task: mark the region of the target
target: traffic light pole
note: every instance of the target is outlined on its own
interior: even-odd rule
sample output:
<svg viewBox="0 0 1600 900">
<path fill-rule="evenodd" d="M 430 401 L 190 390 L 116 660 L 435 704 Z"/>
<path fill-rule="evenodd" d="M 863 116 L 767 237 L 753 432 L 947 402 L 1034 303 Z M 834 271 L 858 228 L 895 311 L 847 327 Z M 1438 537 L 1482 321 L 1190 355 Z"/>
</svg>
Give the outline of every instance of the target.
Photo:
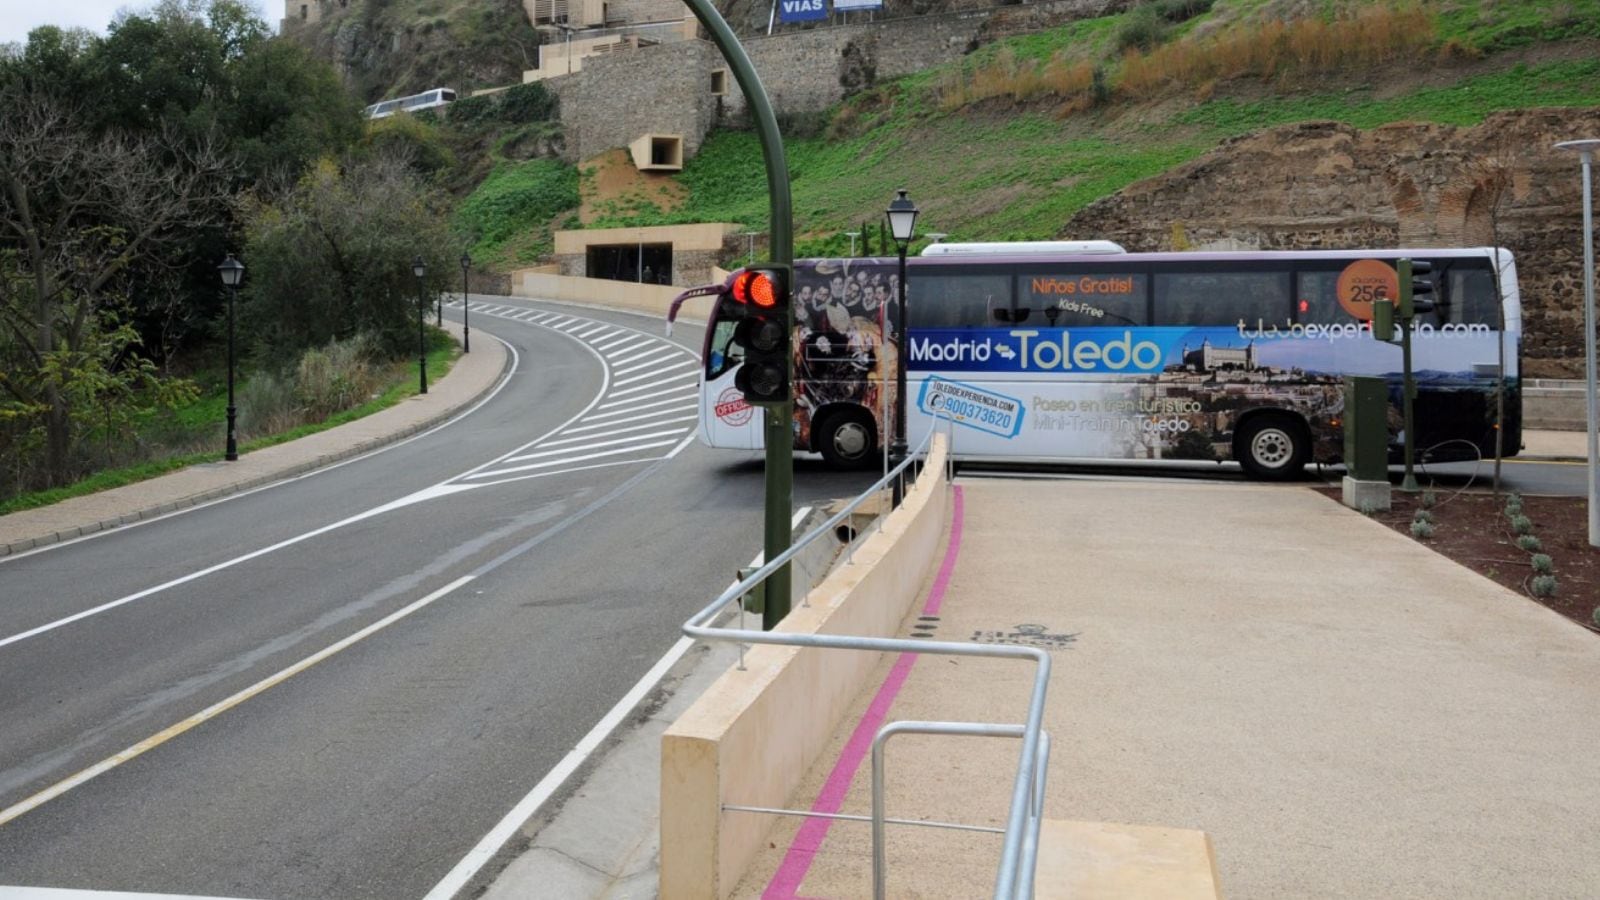
<svg viewBox="0 0 1600 900">
<path fill-rule="evenodd" d="M 793 263 L 792 206 L 785 151 L 770 101 L 746 52 L 711 0 L 685 0 L 728 63 L 735 80 L 746 99 L 762 146 L 768 182 L 770 213 L 770 237 L 769 256 L 771 261 L 787 266 Z M 792 541 L 793 445 L 793 401 L 764 407 L 765 473 L 764 554 L 769 561 L 788 549 Z M 791 607 L 790 567 L 786 565 L 766 581 L 763 627 L 770 630 L 787 615 Z M 791 305 L 786 322 L 787 333 L 793 334 L 794 320 Z M 791 385 L 793 360 L 786 359 Z"/>
</svg>

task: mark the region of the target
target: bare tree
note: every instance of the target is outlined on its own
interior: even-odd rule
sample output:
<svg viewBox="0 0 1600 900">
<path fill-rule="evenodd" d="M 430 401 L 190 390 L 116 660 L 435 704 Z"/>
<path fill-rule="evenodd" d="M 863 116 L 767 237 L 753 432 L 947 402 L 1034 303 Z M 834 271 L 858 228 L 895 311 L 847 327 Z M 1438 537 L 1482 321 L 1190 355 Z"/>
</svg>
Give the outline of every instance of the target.
<svg viewBox="0 0 1600 900">
<path fill-rule="evenodd" d="M 180 241 L 195 228 L 220 221 L 226 195 L 226 163 L 215 145 L 186 143 L 167 130 L 141 138 L 113 132 L 95 135 L 75 112 L 52 98 L 14 88 L 0 89 L 0 264 L 10 269 L 0 280 L 0 324 L 15 362 L 0 384 L 15 409 L 42 410 L 49 482 L 58 484 L 70 476 L 74 446 L 73 403 L 82 395 L 67 383 L 88 373 L 103 379 L 126 361 L 133 331 L 116 327 L 127 279 L 135 273 L 176 265 Z M 109 346 L 104 339 L 107 334 L 120 335 Z"/>
</svg>

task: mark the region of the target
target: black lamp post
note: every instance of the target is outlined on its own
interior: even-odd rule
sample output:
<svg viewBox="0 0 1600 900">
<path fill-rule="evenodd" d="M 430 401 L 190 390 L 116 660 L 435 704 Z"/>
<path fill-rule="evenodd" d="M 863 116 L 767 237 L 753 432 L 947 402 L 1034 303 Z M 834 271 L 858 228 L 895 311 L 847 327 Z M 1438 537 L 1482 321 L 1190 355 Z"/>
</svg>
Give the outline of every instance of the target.
<svg viewBox="0 0 1600 900">
<path fill-rule="evenodd" d="M 413 271 L 418 281 L 419 299 L 418 323 L 419 329 L 419 360 L 420 394 L 427 394 L 426 361 L 425 323 L 426 300 L 424 290 L 424 280 L 427 269 L 422 256 L 418 255 L 413 260 Z"/>
<path fill-rule="evenodd" d="M 906 373 L 909 363 L 908 345 L 907 280 L 906 254 L 908 246 L 914 235 L 914 227 L 918 212 L 916 205 L 907 196 L 907 191 L 901 188 L 887 210 L 891 233 L 898 247 L 899 256 L 898 321 L 896 332 L 896 344 L 897 358 L 894 434 L 891 446 L 891 465 L 898 465 L 905 460 L 908 449 L 906 438 Z M 897 509 L 904 497 L 903 473 L 893 481 L 892 505 Z"/>
<path fill-rule="evenodd" d="M 470 353 L 470 331 L 468 321 L 468 278 L 471 259 L 467 252 L 463 252 L 459 260 L 463 275 L 463 353 Z"/>
<path fill-rule="evenodd" d="M 224 284 L 229 290 L 227 359 L 228 375 L 227 383 L 228 393 L 226 412 L 226 435 L 225 460 L 234 461 L 238 460 L 236 432 L 235 379 L 235 348 L 234 309 L 237 290 L 245 267 L 230 254 L 217 268 Z"/>
</svg>

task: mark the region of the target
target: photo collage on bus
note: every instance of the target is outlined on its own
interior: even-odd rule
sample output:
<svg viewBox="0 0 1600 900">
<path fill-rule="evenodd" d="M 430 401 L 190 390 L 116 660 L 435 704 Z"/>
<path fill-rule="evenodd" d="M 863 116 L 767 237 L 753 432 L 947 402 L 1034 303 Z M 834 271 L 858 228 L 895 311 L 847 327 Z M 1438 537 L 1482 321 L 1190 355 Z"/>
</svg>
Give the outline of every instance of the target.
<svg viewBox="0 0 1600 900">
<path fill-rule="evenodd" d="M 1236 429 L 1249 411 L 1265 408 L 1292 411 L 1309 425 L 1315 461 L 1332 460 L 1342 451 L 1343 379 L 1348 374 L 1384 376 L 1391 382 L 1390 435 L 1399 433 L 1400 348 L 1370 334 L 1371 299 L 1399 294 L 1393 260 L 1348 256 L 1291 262 L 1189 262 L 1167 253 L 1166 258 L 1078 264 L 1049 261 L 913 267 L 908 282 L 909 347 L 907 440 L 915 446 L 936 419 L 950 422 L 962 455 L 1218 460 L 1232 457 Z M 887 436 L 892 422 L 898 265 L 888 260 L 807 260 L 795 267 L 797 426 L 799 446 L 808 446 L 816 413 L 845 403 L 863 407 Z M 1501 370 L 1515 383 L 1515 349 L 1503 362 L 1499 291 L 1488 257 L 1439 260 L 1437 307 L 1416 320 L 1413 369 L 1420 388 L 1419 440 L 1452 434 L 1482 448 L 1494 433 L 1493 389 Z"/>
</svg>

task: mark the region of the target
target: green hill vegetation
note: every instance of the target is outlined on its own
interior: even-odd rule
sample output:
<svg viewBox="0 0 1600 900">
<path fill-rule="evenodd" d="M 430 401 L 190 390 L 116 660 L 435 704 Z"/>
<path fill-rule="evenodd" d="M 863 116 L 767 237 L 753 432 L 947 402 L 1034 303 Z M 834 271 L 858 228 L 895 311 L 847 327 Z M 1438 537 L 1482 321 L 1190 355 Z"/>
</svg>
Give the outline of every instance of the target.
<svg viewBox="0 0 1600 900">
<path fill-rule="evenodd" d="M 924 228 L 971 240 L 1041 239 L 1058 236 L 1068 218 L 1089 203 L 1204 154 L 1226 138 L 1277 125 L 1326 118 L 1366 129 L 1401 120 L 1470 125 L 1501 109 L 1600 104 L 1600 0 L 1391 4 L 1270 0 L 1152 0 L 1127 11 L 988 44 L 959 61 L 878 86 L 849 98 L 808 130 L 786 130 L 799 256 L 846 252 L 850 243 L 843 233 L 878 221 L 895 188 L 906 187 L 925 212 Z M 678 178 L 688 191 L 687 201 L 669 210 L 636 198 L 602 205 L 595 228 L 724 220 L 764 228 L 768 207 L 758 140 L 747 131 L 713 133 Z M 490 233 L 471 210 L 476 197 L 462 208 L 462 226 L 481 236 Z M 570 207 L 539 214 L 528 204 L 528 219 L 547 222 Z M 481 189 L 504 193 L 507 184 L 498 180 Z"/>
</svg>

